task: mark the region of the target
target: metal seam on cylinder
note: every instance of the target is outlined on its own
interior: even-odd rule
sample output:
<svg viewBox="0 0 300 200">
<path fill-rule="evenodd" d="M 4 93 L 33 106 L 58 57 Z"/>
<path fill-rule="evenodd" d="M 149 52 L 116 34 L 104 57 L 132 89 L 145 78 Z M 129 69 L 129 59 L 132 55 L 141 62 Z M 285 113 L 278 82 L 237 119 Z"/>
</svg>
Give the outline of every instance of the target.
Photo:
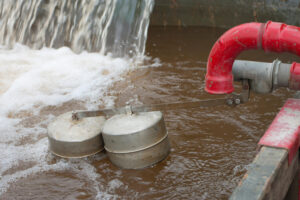
<svg viewBox="0 0 300 200">
<path fill-rule="evenodd" d="M 51 152 L 52 153 L 57 156 L 64 158 L 83 158 L 89 156 L 94 155 L 98 153 L 103 151 L 105 149 L 103 148 L 101 149 L 96 151 L 92 153 L 81 155 L 83 156 L 68 156 L 62 155 L 57 153 L 52 150 L 50 150 Z"/>
<path fill-rule="evenodd" d="M 168 137 L 168 133 L 166 133 L 166 135 L 159 140 L 152 144 L 146 147 L 141 148 L 133 151 L 113 151 L 109 149 L 105 146 L 104 147 L 105 150 L 111 153 L 122 153 L 120 154 L 125 153 L 132 153 L 148 149 L 160 143 L 165 139 Z"/>
<path fill-rule="evenodd" d="M 50 147 L 49 150 L 54 154 L 61 157 L 68 158 L 80 158 L 88 156 L 93 155 L 100 152 L 104 150 L 103 141 L 102 137 L 101 136 L 101 132 L 100 135 L 97 135 L 87 140 L 83 141 L 74 141 L 76 142 L 70 141 L 65 141 L 57 140 L 52 137 L 48 134 L 48 140 L 50 144 L 49 143 Z M 67 154 L 63 155 L 55 151 L 58 150 L 57 145 L 62 145 L 62 143 L 68 144 L 77 143 L 78 143 L 77 145 L 79 145 L 79 143 L 85 142 L 88 142 L 97 139 L 98 137 L 101 142 L 102 143 L 99 143 L 102 148 L 96 150 L 91 152 L 76 156 L 75 156 L 71 154 L 75 152 L 70 151 L 68 156 Z M 65 146 L 64 148 L 66 148 Z"/>
<path fill-rule="evenodd" d="M 128 153 L 124 154 L 107 152 L 108 157 L 111 162 L 115 165 L 122 168 L 129 169 L 142 169 L 147 167 L 152 166 L 157 163 L 160 162 L 166 158 L 170 152 L 170 143 L 168 139 L 169 138 L 167 138 L 160 143 L 159 143 L 145 150 L 136 152 Z"/>
</svg>

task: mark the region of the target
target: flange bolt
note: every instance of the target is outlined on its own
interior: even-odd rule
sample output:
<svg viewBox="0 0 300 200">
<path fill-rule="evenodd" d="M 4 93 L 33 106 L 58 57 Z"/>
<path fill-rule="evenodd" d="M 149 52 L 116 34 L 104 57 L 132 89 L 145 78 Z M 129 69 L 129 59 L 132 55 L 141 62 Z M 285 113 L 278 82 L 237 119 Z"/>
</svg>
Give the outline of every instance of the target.
<svg viewBox="0 0 300 200">
<path fill-rule="evenodd" d="M 228 105 L 233 105 L 233 100 L 232 99 L 228 99 L 227 102 Z"/>
<path fill-rule="evenodd" d="M 242 102 L 241 101 L 238 97 L 236 100 L 235 98 L 235 104 L 238 105 Z"/>
</svg>

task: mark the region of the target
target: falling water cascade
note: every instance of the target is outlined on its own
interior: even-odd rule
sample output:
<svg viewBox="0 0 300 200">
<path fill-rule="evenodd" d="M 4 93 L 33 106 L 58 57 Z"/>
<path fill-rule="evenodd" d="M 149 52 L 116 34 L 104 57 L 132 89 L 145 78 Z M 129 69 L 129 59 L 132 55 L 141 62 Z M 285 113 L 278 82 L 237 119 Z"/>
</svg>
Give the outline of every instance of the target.
<svg viewBox="0 0 300 200">
<path fill-rule="evenodd" d="M 111 53 L 115 56 L 123 57 L 126 55 L 131 56 L 142 55 L 144 53 L 150 14 L 154 4 L 153 0 L 148 1 L 144 0 L 92 0 L 88 1 L 74 0 L 48 1 L 50 0 L 29 0 L 7 1 L 2 0 L 0 4 L 0 40 L 2 44 L 11 47 L 16 43 L 20 43 L 38 49 L 45 47 L 58 48 L 64 46 L 69 46 L 74 52 L 81 52 L 85 50 L 91 52 L 100 52 L 104 54 Z"/>
</svg>

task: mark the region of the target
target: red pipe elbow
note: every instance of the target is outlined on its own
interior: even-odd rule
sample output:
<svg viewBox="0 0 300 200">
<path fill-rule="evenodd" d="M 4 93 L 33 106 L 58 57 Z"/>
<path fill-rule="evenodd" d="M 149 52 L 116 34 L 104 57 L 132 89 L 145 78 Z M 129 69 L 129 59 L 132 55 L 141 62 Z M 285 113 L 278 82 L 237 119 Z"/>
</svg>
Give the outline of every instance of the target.
<svg viewBox="0 0 300 200">
<path fill-rule="evenodd" d="M 290 52 L 300 56 L 300 28 L 295 26 L 290 26 L 282 23 L 272 22 L 270 21 L 266 23 L 249 23 L 240 25 L 233 28 L 224 33 L 213 46 L 208 59 L 205 90 L 209 93 L 214 94 L 223 94 L 234 92 L 233 83 L 232 67 L 235 59 L 242 51 L 261 48 L 268 52 L 268 51 L 277 52 Z"/>
</svg>

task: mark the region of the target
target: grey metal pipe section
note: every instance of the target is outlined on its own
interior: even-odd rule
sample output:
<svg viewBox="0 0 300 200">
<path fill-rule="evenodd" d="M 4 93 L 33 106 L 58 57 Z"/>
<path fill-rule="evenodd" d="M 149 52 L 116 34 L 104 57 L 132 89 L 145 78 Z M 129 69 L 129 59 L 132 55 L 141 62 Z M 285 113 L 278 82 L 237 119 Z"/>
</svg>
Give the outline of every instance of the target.
<svg viewBox="0 0 300 200">
<path fill-rule="evenodd" d="M 290 72 L 291 64 L 285 64 L 278 60 L 276 60 L 272 63 L 260 62 L 235 60 L 232 71 L 233 72 L 234 80 L 237 81 L 245 79 L 250 79 L 250 87 L 252 91 L 259 93 L 270 93 L 275 89 L 281 87 L 289 87 Z"/>
</svg>

